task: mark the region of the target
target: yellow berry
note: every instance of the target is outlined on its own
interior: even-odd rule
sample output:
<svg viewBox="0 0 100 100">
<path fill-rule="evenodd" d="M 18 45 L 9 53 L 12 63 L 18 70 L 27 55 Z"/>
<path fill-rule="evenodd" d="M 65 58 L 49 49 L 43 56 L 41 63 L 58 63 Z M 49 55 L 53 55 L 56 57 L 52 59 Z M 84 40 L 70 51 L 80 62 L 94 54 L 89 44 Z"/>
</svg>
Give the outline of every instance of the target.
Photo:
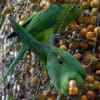
<svg viewBox="0 0 100 100">
<path fill-rule="evenodd" d="M 92 8 L 91 12 L 91 16 L 97 16 L 98 14 L 98 8 Z"/>
<path fill-rule="evenodd" d="M 94 85 L 95 89 L 99 89 L 100 85 L 100 82 L 98 81 L 94 81 Z"/>
<path fill-rule="evenodd" d="M 66 44 L 65 46 L 64 44 L 60 46 L 60 49 L 67 50 Z"/>
<path fill-rule="evenodd" d="M 81 95 L 81 100 L 88 100 L 87 95 L 83 95 L 82 97 Z"/>
<path fill-rule="evenodd" d="M 45 70 L 43 73 L 44 76 L 47 77 L 48 77 L 48 71 Z"/>
<path fill-rule="evenodd" d="M 88 99 L 91 100 L 95 100 L 95 93 L 92 91 L 88 91 L 87 94 Z"/>
<path fill-rule="evenodd" d="M 69 94 L 72 95 L 76 95 L 78 92 L 78 88 L 76 87 L 70 87 L 69 90 Z"/>
<path fill-rule="evenodd" d="M 100 27 L 95 27 L 94 30 L 94 34 L 97 34 L 95 33 L 100 34 Z"/>
<path fill-rule="evenodd" d="M 33 82 L 36 86 L 38 84 L 39 78 L 36 76 L 35 75 L 32 79 Z"/>
<path fill-rule="evenodd" d="M 94 36 L 94 33 L 92 32 L 87 32 L 86 34 L 86 38 L 90 40 L 92 40 Z"/>
<path fill-rule="evenodd" d="M 99 0 L 93 0 L 92 2 L 91 0 L 91 5 L 90 3 L 91 7 L 96 8 L 98 8 L 100 4 L 99 5 Z"/>
<path fill-rule="evenodd" d="M 82 56 L 82 54 L 80 53 L 76 53 L 73 55 L 77 60 L 81 60 Z"/>
<path fill-rule="evenodd" d="M 90 83 L 94 82 L 94 77 L 92 75 L 88 75 L 86 78 L 86 81 Z"/>
</svg>

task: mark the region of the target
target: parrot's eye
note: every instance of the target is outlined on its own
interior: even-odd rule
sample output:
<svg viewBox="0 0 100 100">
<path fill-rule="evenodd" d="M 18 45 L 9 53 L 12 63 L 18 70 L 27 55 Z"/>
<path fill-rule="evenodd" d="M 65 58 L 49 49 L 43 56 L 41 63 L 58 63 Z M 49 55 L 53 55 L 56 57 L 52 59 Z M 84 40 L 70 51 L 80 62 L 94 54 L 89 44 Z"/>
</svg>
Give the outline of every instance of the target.
<svg viewBox="0 0 100 100">
<path fill-rule="evenodd" d="M 73 5 L 71 9 L 78 8 L 80 8 L 80 5 Z"/>
<path fill-rule="evenodd" d="M 63 64 L 63 58 L 59 55 L 57 55 L 58 60 L 59 64 Z"/>
<path fill-rule="evenodd" d="M 76 5 L 75 8 L 80 8 L 80 5 Z"/>
<path fill-rule="evenodd" d="M 80 8 L 80 5 L 77 5 L 78 8 Z"/>
</svg>

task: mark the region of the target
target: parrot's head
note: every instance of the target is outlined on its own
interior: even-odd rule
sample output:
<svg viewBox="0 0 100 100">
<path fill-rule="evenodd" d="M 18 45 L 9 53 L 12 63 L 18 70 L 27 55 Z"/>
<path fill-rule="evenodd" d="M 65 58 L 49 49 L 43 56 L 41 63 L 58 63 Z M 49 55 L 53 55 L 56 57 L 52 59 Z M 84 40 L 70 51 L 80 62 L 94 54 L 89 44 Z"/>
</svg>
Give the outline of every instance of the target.
<svg viewBox="0 0 100 100">
<path fill-rule="evenodd" d="M 66 95 L 73 94 L 71 95 L 76 94 L 80 93 L 79 92 L 79 90 L 81 90 L 83 86 L 83 77 L 85 74 L 83 70 L 83 69 L 78 61 L 69 53 L 63 50 L 56 47 L 52 47 L 51 50 L 48 55 L 47 63 L 48 73 L 52 82 L 54 85 L 62 94 Z M 69 92 L 71 91 L 74 90 L 74 93 Z M 82 72 L 83 74 L 80 73 Z"/>
<path fill-rule="evenodd" d="M 71 3 L 67 4 L 63 4 L 62 6 L 65 10 L 66 8 L 66 11 L 68 11 L 73 10 L 71 11 L 76 13 L 79 12 L 79 13 L 83 11 L 84 10 L 86 10 L 89 6 L 90 5 L 86 2 L 83 2 L 82 5 L 76 4 L 69 4 Z M 68 9 L 69 9 L 70 10 L 68 10 Z"/>
<path fill-rule="evenodd" d="M 77 95 L 80 89 L 81 89 L 83 85 L 83 81 L 82 77 L 76 72 L 72 71 L 70 72 L 66 72 L 68 73 L 64 74 L 61 80 L 61 87 L 60 85 L 61 93 L 63 93 L 65 95 Z"/>
</svg>

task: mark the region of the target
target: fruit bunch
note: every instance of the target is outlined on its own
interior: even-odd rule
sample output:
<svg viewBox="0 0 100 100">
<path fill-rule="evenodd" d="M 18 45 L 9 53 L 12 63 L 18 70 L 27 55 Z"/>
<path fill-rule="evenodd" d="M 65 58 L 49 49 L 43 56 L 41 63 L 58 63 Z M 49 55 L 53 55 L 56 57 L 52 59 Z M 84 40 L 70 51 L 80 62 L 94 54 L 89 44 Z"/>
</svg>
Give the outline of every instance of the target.
<svg viewBox="0 0 100 100">
<path fill-rule="evenodd" d="M 100 87 L 100 77 L 99 79 L 100 71 L 100 34 L 99 17 L 99 8 L 100 4 L 99 0 L 87 0 L 84 2 L 83 3 L 84 0 L 79 0 L 81 1 L 76 0 L 74 0 L 78 2 L 71 2 L 79 5 L 83 4 L 82 5 L 88 6 L 88 9 L 83 12 L 76 20 L 69 25 L 66 26 L 65 30 L 63 30 L 55 35 L 53 41 L 55 46 L 59 47 L 61 49 L 55 48 L 49 48 L 51 51 L 48 57 L 48 71 L 44 72 L 44 76 L 48 76 L 48 73 L 52 81 L 56 88 L 66 95 L 66 93 L 73 94 L 77 94 L 78 91 L 76 87 L 76 84 L 77 82 L 78 84 L 78 89 L 83 86 L 81 97 L 81 100 L 87 100 L 91 99 L 96 100 L 98 97 L 99 99 Z M 46 8 L 51 5 L 57 2 L 56 0 L 48 0 L 48 2 L 43 2 L 43 0 L 42 0 L 40 4 L 40 9 Z M 80 75 L 81 70 L 79 71 L 80 68 L 76 67 L 78 66 L 76 59 L 81 63 L 83 68 L 82 69 L 84 68 L 86 73 L 88 74 L 87 77 L 84 78 L 84 80 L 82 79 L 84 75 L 82 77 L 82 74 Z M 44 97 L 47 98 L 51 97 L 52 99 L 53 100 L 55 99 L 55 95 L 54 97 L 53 94 L 46 91 L 46 93 L 43 91 L 44 92 L 40 94 L 40 98 Z M 65 63 L 68 61 L 70 62 L 72 59 L 70 61 L 66 59 L 70 59 L 70 56 L 66 57 L 63 55 L 69 55 L 64 52 L 70 52 L 73 56 L 75 60 L 74 59 L 72 63 Z M 38 51 L 45 47 L 43 44 L 40 49 L 39 45 L 40 46 L 37 42 L 34 47 L 38 48 L 35 52 L 37 56 L 37 50 L 40 54 L 42 53 Z M 33 77 L 32 80 L 33 83 L 37 85 L 39 81 L 40 80 L 36 77 Z M 19 17 L 21 21 L 25 20 L 25 15 L 22 13 L 21 12 Z M 24 37 L 22 38 L 26 40 L 22 40 L 31 47 L 33 46 L 34 42 L 33 40 L 33 45 L 32 43 L 28 44 L 28 40 Z M 70 78 L 73 79 L 73 77 L 77 77 L 80 79 L 80 83 L 76 78 L 76 83 L 74 81 L 73 80 L 70 82 Z M 69 0 L 58 0 L 60 3 L 69 2 L 71 1 Z M 37 1 L 35 0 L 29 0 L 32 3 Z M 71 84 L 73 83 L 75 87 L 71 87 L 69 90 L 69 86 L 74 86 Z M 73 73 L 72 76 L 70 75 L 71 71 Z M 22 47 L 21 51 L 25 50 Z M 62 65 L 63 65 L 61 69 L 61 67 L 58 67 Z M 29 39 L 32 40 L 32 39 L 35 40 L 33 38 Z M 61 75 L 61 78 L 58 78 L 58 76 L 60 77 Z M 70 84 L 65 84 L 67 83 L 71 83 Z M 21 34 L 19 31 L 17 32 Z M 26 48 L 25 46 L 24 44 L 24 48 Z M 65 89 L 67 86 L 67 90 Z M 20 32 L 24 33 L 23 31 Z M 39 55 L 42 57 L 44 56 Z M 48 47 L 47 45 L 46 49 Z M 61 80 L 61 82 L 58 81 Z M 56 64 L 54 63 L 57 62 Z M 67 80 L 68 82 L 65 81 Z M 73 70 L 74 68 L 74 72 Z"/>
</svg>

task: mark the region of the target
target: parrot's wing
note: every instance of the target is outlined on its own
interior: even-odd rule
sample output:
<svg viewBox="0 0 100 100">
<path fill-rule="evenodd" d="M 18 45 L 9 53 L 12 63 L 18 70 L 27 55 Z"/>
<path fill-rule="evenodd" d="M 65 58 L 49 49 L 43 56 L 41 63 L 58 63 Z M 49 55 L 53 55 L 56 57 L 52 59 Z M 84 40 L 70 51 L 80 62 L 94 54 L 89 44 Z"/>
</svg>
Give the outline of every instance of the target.
<svg viewBox="0 0 100 100">
<path fill-rule="evenodd" d="M 33 18 L 34 20 L 35 16 L 37 16 L 41 14 L 44 10 L 40 11 L 32 15 L 26 19 L 25 20 L 25 21 L 22 26 L 23 27 L 25 28 L 32 20 Z M 7 36 L 7 40 L 8 39 L 18 36 L 16 32 L 15 31 L 11 33 Z"/>
<path fill-rule="evenodd" d="M 47 41 L 46 37 L 50 37 L 50 33 L 54 30 L 52 29 L 51 31 L 51 29 L 55 24 L 57 19 L 57 15 L 58 15 L 61 9 L 61 7 L 57 5 L 54 5 L 50 6 L 50 7 L 38 12 L 35 14 L 34 14 L 28 18 L 22 26 L 24 29 L 25 27 L 25 30 L 32 34 L 33 37 L 38 37 L 39 39 L 40 41 L 40 39 L 43 40 L 43 36 L 46 40 Z M 9 36 L 9 37 L 14 36 L 15 36 L 15 33 L 14 33 L 10 35 Z M 44 33 L 48 32 L 47 33 L 47 34 Z"/>
<path fill-rule="evenodd" d="M 54 5 L 50 6 L 51 7 L 45 9 L 40 13 L 35 16 L 25 28 L 25 30 L 27 30 L 30 34 L 31 32 L 32 36 L 37 36 L 35 35 L 39 34 L 44 31 L 54 26 L 56 22 L 57 18 L 57 16 L 61 10 L 61 7 L 57 5 Z"/>
<path fill-rule="evenodd" d="M 29 24 L 32 20 L 33 19 L 44 11 L 45 10 L 40 10 L 42 11 L 36 12 L 36 13 L 31 15 L 31 16 L 26 19 L 22 26 L 25 27 Z"/>
<path fill-rule="evenodd" d="M 32 18 L 33 20 L 35 16 L 39 15 L 42 11 L 39 12 L 35 13 L 37 14 L 34 14 L 25 20 L 25 21 L 22 26 L 25 28 L 32 20 Z M 16 32 L 15 31 L 11 33 L 7 36 L 7 40 L 8 39 L 18 36 Z"/>
</svg>

